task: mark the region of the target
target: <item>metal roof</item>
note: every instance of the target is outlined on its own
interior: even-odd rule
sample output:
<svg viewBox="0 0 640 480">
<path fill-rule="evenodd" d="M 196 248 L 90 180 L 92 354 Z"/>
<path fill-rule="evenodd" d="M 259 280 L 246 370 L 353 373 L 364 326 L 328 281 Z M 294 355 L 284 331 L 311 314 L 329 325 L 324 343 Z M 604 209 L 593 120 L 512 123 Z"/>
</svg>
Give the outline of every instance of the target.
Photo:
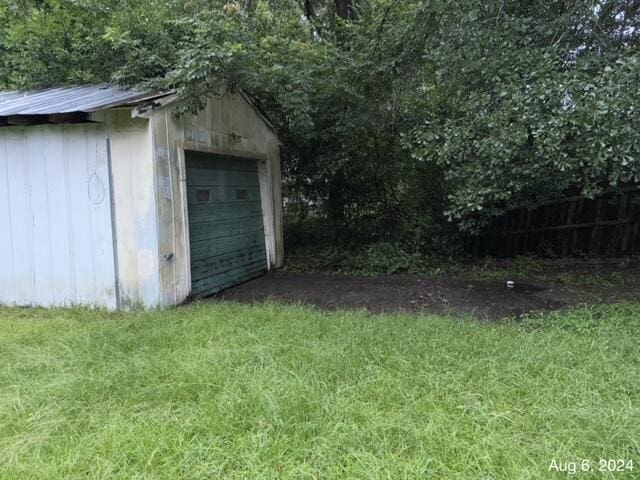
<svg viewBox="0 0 640 480">
<path fill-rule="evenodd" d="M 169 95 L 172 92 L 158 92 L 142 91 L 134 89 L 126 89 L 105 84 L 103 85 L 89 85 L 20 92 L 12 91 L 0 91 L 0 116 L 39 115 L 49 115 L 80 112 L 93 112 L 110 108 L 133 105 Z"/>
</svg>

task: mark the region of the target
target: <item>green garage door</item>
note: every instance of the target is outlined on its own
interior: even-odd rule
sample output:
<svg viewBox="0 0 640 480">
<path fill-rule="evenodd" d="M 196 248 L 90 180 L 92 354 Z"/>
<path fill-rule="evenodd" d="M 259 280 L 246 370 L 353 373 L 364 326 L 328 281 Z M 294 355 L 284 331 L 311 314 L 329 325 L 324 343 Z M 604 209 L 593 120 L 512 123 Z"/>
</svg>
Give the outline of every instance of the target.
<svg viewBox="0 0 640 480">
<path fill-rule="evenodd" d="M 263 274 L 267 267 L 257 161 L 216 155 L 186 152 L 187 185 L 191 262 L 192 294 L 196 296 L 210 295 Z"/>
</svg>

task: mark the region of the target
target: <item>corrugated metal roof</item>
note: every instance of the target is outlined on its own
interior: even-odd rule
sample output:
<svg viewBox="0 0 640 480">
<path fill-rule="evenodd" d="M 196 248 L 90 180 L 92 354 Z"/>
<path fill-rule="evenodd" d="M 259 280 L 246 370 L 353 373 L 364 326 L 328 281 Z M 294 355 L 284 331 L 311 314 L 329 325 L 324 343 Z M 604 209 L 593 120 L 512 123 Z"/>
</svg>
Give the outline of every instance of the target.
<svg viewBox="0 0 640 480">
<path fill-rule="evenodd" d="M 134 89 L 128 89 L 107 85 L 86 85 L 80 86 L 57 88 L 24 92 L 8 91 L 0 92 L 0 116 L 37 115 L 48 115 L 79 112 L 92 112 L 120 106 L 130 105 L 159 98 L 170 94 L 171 92 L 158 92 L 142 91 Z"/>
</svg>

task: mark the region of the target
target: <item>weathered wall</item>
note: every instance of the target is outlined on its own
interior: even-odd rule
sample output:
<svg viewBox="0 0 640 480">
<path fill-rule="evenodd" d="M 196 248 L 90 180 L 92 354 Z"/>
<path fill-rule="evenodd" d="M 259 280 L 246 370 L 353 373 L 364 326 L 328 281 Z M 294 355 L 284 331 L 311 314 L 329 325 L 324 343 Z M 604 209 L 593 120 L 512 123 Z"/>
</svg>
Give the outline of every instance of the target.
<svg viewBox="0 0 640 480">
<path fill-rule="evenodd" d="M 165 306 L 179 304 L 189 295 L 191 285 L 190 270 L 190 258 L 188 252 L 188 226 L 185 222 L 186 209 L 186 176 L 183 152 L 177 146 L 176 137 L 180 136 L 181 129 L 172 123 L 170 118 L 163 110 L 153 114 L 151 118 L 151 127 L 153 143 L 153 161 L 156 179 L 156 187 L 158 227 L 159 256 L 161 304 Z"/>
<path fill-rule="evenodd" d="M 125 308 L 140 306 L 149 307 L 156 307 L 161 304 L 158 256 L 158 228 L 156 205 L 156 195 L 151 136 L 148 119 L 131 118 L 131 109 L 124 109 L 106 112 L 96 115 L 94 119 L 102 121 L 107 125 L 110 145 L 114 215 L 118 285 L 119 295 L 119 306 Z"/>
<path fill-rule="evenodd" d="M 170 103 L 149 113 L 154 147 L 154 165 L 156 177 L 156 187 L 160 270 L 162 305 L 171 305 L 181 302 L 188 296 L 191 282 L 190 275 L 186 181 L 184 151 L 189 150 L 223 154 L 258 159 L 260 177 L 265 240 L 270 268 L 282 266 L 284 253 L 282 231 L 281 182 L 279 141 L 275 133 L 241 94 L 224 93 L 211 99 L 198 115 L 176 119 L 173 115 Z"/>
<path fill-rule="evenodd" d="M 0 250 L 2 257 L 0 268 L 0 303 L 15 305 L 67 306 L 82 304 L 110 308 L 116 308 L 116 299 L 108 160 L 105 127 L 96 125 L 46 125 L 25 127 L 5 127 L 0 130 Z"/>
</svg>

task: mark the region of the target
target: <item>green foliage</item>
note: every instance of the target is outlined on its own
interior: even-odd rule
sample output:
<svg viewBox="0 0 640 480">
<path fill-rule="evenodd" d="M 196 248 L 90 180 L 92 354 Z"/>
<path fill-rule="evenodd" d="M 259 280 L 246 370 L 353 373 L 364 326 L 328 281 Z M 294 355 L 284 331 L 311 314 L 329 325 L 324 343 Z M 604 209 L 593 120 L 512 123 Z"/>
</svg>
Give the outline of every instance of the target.
<svg viewBox="0 0 640 480">
<path fill-rule="evenodd" d="M 402 223 L 382 217 L 365 218 L 348 225 L 340 225 L 322 216 L 302 211 L 297 206 L 288 208 L 284 224 L 284 237 L 287 251 L 284 268 L 290 271 L 331 271 L 367 275 L 402 273 L 427 274 L 438 274 L 444 271 L 443 267 L 452 263 L 452 257 L 461 257 L 462 249 L 461 243 L 452 241 L 448 232 L 440 230 L 428 219 L 424 219 L 424 223 Z"/>
<path fill-rule="evenodd" d="M 83 478 L 133 479 L 360 478 L 517 479 L 548 480 L 550 459 L 575 460 L 576 456 L 637 459 L 640 386 L 638 304 L 618 305 L 541 317 L 538 328 L 526 328 L 513 323 L 498 325 L 432 316 L 387 315 L 371 316 L 363 312 L 321 313 L 298 307 L 201 303 L 163 312 L 108 313 L 85 310 L 0 309 L 0 477 L 8 479 L 55 479 Z M 554 324 L 591 318 L 597 311 L 599 328 L 595 331 L 558 328 Z"/>
<path fill-rule="evenodd" d="M 425 258 L 419 254 L 411 254 L 406 252 L 401 245 L 389 243 L 377 243 L 370 246 L 363 252 L 351 259 L 348 265 L 348 270 L 356 272 L 371 275 L 405 273 L 420 273 L 425 271 Z"/>
<path fill-rule="evenodd" d="M 85 0 L 81 1 L 61 0 L 24 0 L 18 9 L 13 1 L 3 0 L 0 4 L 0 49 L 3 53 L 0 62 L 0 86 L 15 88 L 40 88 L 63 84 L 77 84 L 110 81 L 131 85 L 159 76 L 164 76 L 176 62 L 177 40 L 185 32 L 179 32 L 175 24 L 184 1 L 147 0 L 140 2 L 133 0 Z"/>
<path fill-rule="evenodd" d="M 102 81 L 176 89 L 183 97 L 182 111 L 197 108 L 221 80 L 250 92 L 276 125 L 282 138 L 286 196 L 293 200 L 313 201 L 318 211 L 340 229 L 354 224 L 365 230 L 375 223 L 379 238 L 372 236 L 366 241 L 401 242 L 407 250 L 434 251 L 444 238 L 456 236 L 446 221 L 465 232 L 480 229 L 490 216 L 555 197 L 570 189 L 590 194 L 640 180 L 640 47 L 640 8 L 636 0 L 445 0 L 362 0 L 358 2 L 325 0 L 81 0 L 0 0 L 0 86 L 19 88 Z"/>
<path fill-rule="evenodd" d="M 570 333 L 595 335 L 604 334 L 608 331 L 615 330 L 622 336 L 638 330 L 640 323 L 637 309 L 634 305 L 623 304 L 606 307 L 598 306 L 587 307 L 566 313 L 555 312 L 547 314 L 536 313 L 527 315 L 519 319 L 521 327 L 528 331 L 553 328 Z"/>
<path fill-rule="evenodd" d="M 511 208 L 525 206 L 561 195 L 570 188 L 577 188 L 590 195 L 609 188 L 640 181 L 639 97 L 637 86 L 640 81 L 639 16 L 637 2 L 582 1 L 564 2 L 465 2 L 472 6 L 465 12 L 457 9 L 434 40 L 434 56 L 421 72 L 429 101 L 424 104 L 424 120 L 411 133 L 406 143 L 418 160 L 440 164 L 450 187 L 447 214 L 467 231 L 481 227 L 489 217 Z"/>
</svg>

